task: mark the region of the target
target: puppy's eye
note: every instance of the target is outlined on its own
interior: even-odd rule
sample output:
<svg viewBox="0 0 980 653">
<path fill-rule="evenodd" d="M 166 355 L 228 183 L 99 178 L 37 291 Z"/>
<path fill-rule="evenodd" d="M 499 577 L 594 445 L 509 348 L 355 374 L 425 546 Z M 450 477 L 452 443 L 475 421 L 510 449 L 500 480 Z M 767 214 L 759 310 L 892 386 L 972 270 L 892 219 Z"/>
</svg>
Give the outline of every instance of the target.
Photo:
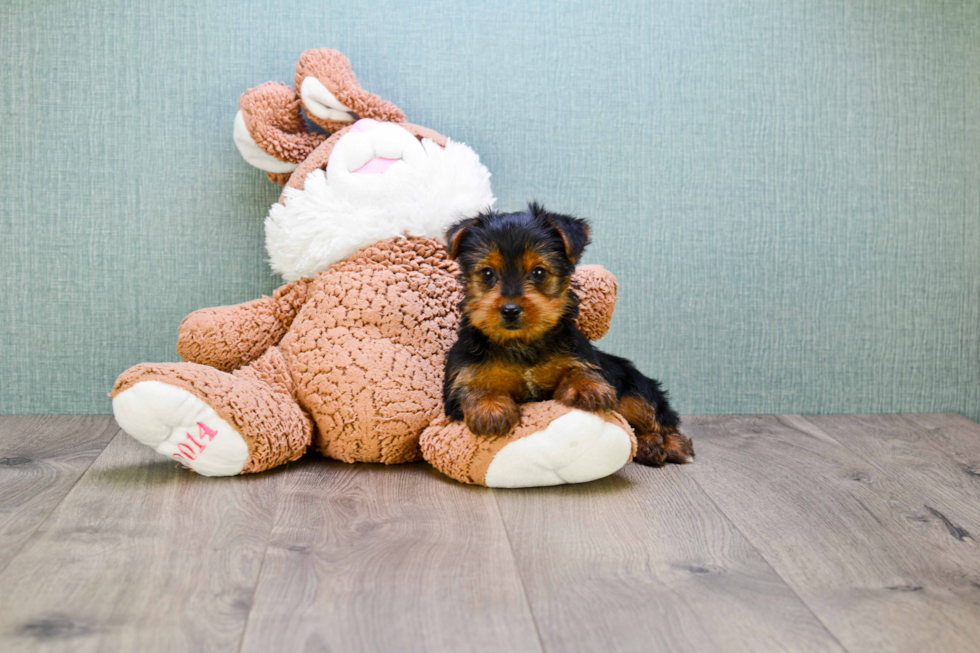
<svg viewBox="0 0 980 653">
<path fill-rule="evenodd" d="M 531 277 L 533 281 L 538 282 L 543 281 L 547 276 L 548 272 L 542 267 L 539 266 L 534 268 L 531 272 Z"/>
<path fill-rule="evenodd" d="M 488 285 L 492 285 L 495 280 L 495 271 L 491 268 L 487 267 L 480 270 L 481 278 L 484 283 Z"/>
</svg>

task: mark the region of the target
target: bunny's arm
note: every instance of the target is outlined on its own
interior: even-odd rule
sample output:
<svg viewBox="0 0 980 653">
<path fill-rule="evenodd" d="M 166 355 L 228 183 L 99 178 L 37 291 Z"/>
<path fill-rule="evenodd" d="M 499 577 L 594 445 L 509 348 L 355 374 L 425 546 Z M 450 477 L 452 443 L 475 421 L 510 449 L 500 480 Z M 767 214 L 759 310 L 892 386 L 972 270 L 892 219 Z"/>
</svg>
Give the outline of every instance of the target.
<svg viewBox="0 0 980 653">
<path fill-rule="evenodd" d="M 231 371 L 260 357 L 269 347 L 277 344 L 288 330 L 293 320 L 306 300 L 312 279 L 304 278 L 285 285 L 276 290 L 271 297 L 266 296 L 242 304 L 203 309 L 193 312 L 184 319 L 179 329 L 177 347 L 178 352 L 185 361 L 207 365 L 223 371 Z"/>
<path fill-rule="evenodd" d="M 608 331 L 617 299 L 618 284 L 614 275 L 600 265 L 585 265 L 577 268 L 572 278 L 572 286 L 580 300 L 579 313 L 576 326 L 592 341 L 601 339 Z"/>
</svg>

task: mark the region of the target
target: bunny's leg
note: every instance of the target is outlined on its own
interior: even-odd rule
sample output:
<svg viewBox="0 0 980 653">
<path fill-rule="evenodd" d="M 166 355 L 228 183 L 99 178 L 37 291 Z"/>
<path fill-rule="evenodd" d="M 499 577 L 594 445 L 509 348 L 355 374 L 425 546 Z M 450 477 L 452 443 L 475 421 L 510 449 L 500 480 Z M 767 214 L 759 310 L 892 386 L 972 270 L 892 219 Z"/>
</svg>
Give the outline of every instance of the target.
<svg viewBox="0 0 980 653">
<path fill-rule="evenodd" d="M 312 439 L 313 423 L 293 397 L 293 382 L 285 359 L 277 347 L 273 346 L 251 364 L 230 373 L 194 363 L 142 364 L 129 369 L 119 377 L 111 394 L 116 420 L 127 433 L 167 457 L 205 476 L 228 476 L 262 471 L 302 456 Z"/>
<path fill-rule="evenodd" d="M 557 485 L 591 481 L 613 474 L 629 462 L 636 452 L 636 440 L 630 427 L 624 418 L 613 412 L 599 414 L 573 409 L 553 401 L 521 404 L 521 418 L 517 426 L 504 436 L 478 436 L 469 431 L 464 422 L 453 422 L 442 414 L 423 432 L 420 442 L 424 458 L 443 473 L 464 483 L 509 488 Z"/>
</svg>

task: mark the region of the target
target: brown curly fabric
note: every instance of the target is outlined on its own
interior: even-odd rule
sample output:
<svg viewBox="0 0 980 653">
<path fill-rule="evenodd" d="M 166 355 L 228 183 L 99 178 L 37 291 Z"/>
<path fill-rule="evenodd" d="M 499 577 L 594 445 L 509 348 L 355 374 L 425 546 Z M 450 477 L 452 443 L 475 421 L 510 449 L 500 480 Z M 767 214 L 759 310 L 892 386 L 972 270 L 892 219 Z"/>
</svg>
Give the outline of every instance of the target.
<svg viewBox="0 0 980 653">
<path fill-rule="evenodd" d="M 248 131 L 254 141 L 263 151 L 281 161 L 298 164 L 307 158 L 314 149 L 328 137 L 324 134 L 310 132 L 300 110 L 300 99 L 294 90 L 283 83 L 275 82 L 267 82 L 257 87 L 249 90 L 240 97 L 239 104 Z"/>
<path fill-rule="evenodd" d="M 278 343 L 288 330 L 293 320 L 306 299 L 308 286 L 313 279 L 304 278 L 278 288 L 271 297 L 266 296 L 243 304 L 202 309 L 192 313 L 184 319 L 178 331 L 177 352 L 186 361 L 206 365 L 225 371 L 230 371 L 259 358 L 269 347 Z"/>
<path fill-rule="evenodd" d="M 386 240 L 360 251 L 317 276 L 302 311 L 280 344 L 296 381 L 297 398 L 317 423 L 314 447 L 329 457 L 345 461 L 397 463 L 419 460 L 418 435 L 440 411 L 443 358 L 454 338 L 458 319 L 455 308 L 459 300 L 456 264 L 449 260 L 445 248 L 435 240 L 420 238 Z"/>
<path fill-rule="evenodd" d="M 270 347 L 260 358 L 247 367 L 230 374 L 207 366 L 190 363 L 160 364 L 140 364 L 129 369 L 118 378 L 110 395 L 112 397 L 142 381 L 158 381 L 187 390 L 210 405 L 220 417 L 234 427 L 246 442 L 250 454 L 241 473 L 259 472 L 299 458 L 306 450 L 312 438 L 313 424 L 291 395 L 295 388 L 284 357 L 277 347 Z"/>
<path fill-rule="evenodd" d="M 572 286 L 580 300 L 580 311 L 576 324 L 586 337 L 594 341 L 601 339 L 608 331 L 617 299 L 618 284 L 614 275 L 600 265 L 587 265 L 578 267 L 572 279 Z"/>
<path fill-rule="evenodd" d="M 362 89 L 346 56 L 338 51 L 326 48 L 305 50 L 296 66 L 295 87 L 299 93 L 304 79 L 311 76 L 316 78 L 344 105 L 353 111 L 360 118 L 372 118 L 380 121 L 401 122 L 405 120 L 404 112 L 392 103 Z M 309 118 L 329 132 L 335 131 L 349 124 L 349 122 L 320 119 L 308 111 Z"/>
<path fill-rule="evenodd" d="M 573 409 L 553 401 L 546 401 L 521 405 L 521 422 L 509 433 L 502 436 L 477 436 L 471 433 L 463 422 L 452 422 L 444 415 L 440 415 L 420 436 L 420 446 L 424 459 L 444 474 L 461 482 L 469 484 L 484 485 L 488 467 L 495 456 L 504 446 L 546 428 L 552 422 Z M 631 437 L 632 443 L 631 459 L 635 456 L 637 443 L 632 430 L 624 418 L 617 413 L 610 412 L 602 415 L 603 419 L 620 427 Z"/>
</svg>

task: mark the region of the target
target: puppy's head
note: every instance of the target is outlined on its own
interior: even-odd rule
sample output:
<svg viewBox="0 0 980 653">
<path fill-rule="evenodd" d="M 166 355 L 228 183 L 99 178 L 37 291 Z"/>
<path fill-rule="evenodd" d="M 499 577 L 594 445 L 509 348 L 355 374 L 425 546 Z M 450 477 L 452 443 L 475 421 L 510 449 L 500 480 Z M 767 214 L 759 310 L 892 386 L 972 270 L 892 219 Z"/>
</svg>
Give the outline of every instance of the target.
<svg viewBox="0 0 980 653">
<path fill-rule="evenodd" d="M 473 325 L 491 339 L 502 344 L 515 341 L 531 342 L 540 338 L 557 324 L 576 300 L 569 288 L 571 275 L 589 239 L 589 228 L 585 221 L 574 217 L 551 213 L 533 202 L 525 211 L 504 214 L 491 212 L 455 224 L 446 232 L 450 257 L 459 261 L 466 290 L 464 309 Z"/>
</svg>

